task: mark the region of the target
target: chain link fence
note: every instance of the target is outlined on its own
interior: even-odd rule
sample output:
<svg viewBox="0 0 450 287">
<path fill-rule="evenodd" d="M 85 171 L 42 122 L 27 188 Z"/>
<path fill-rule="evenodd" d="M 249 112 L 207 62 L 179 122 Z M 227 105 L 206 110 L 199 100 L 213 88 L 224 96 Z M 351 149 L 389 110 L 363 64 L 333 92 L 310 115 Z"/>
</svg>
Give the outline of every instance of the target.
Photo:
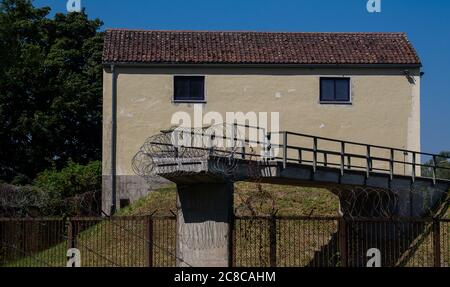
<svg viewBox="0 0 450 287">
<path fill-rule="evenodd" d="M 368 251 L 372 249 L 379 250 L 381 266 L 398 267 L 450 267 L 450 219 L 345 219 L 341 217 L 236 217 L 234 224 L 230 249 L 233 267 L 356 267 L 366 266 L 370 258 Z M 74 247 L 80 250 L 82 267 L 173 267 L 177 265 L 176 244 L 176 217 L 160 217 L 142 216 L 140 217 L 120 217 L 108 219 L 96 218 L 58 219 L 0 219 L 0 267 L 64 267 L 67 263 L 67 250 Z"/>
<path fill-rule="evenodd" d="M 80 249 L 83 267 L 168 267 L 176 265 L 175 247 L 176 223 L 175 217 L 161 217 L 155 218 L 147 216 L 141 217 L 120 217 L 108 219 L 96 218 L 22 220 L 12 219 L 0 219 L 0 266 L 7 267 L 65 267 L 67 263 L 67 249 L 74 248 Z"/>
</svg>

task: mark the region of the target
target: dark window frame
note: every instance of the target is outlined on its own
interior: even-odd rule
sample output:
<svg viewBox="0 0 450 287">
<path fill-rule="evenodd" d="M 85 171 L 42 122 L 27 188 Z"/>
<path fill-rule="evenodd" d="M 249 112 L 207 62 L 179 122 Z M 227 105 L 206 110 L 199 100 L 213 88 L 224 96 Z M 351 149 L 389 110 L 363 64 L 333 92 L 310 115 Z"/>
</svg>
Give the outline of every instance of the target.
<svg viewBox="0 0 450 287">
<path fill-rule="evenodd" d="M 172 101 L 175 103 L 206 103 L 206 91 L 205 76 L 201 75 L 175 75 L 173 78 L 173 92 Z M 202 97 L 189 97 L 177 98 L 177 90 L 176 83 L 177 79 L 181 79 L 179 78 L 190 79 L 188 78 L 195 79 L 201 79 L 202 81 L 202 85 L 201 89 L 202 93 Z"/>
<path fill-rule="evenodd" d="M 352 103 L 352 97 L 351 78 L 349 77 L 320 77 L 319 84 L 319 98 L 320 104 L 341 105 L 351 105 Z M 322 90 L 323 87 L 322 82 L 324 80 L 346 80 L 348 83 L 348 100 L 337 100 L 336 97 L 336 90 L 334 96 L 334 100 L 329 100 L 323 99 L 323 95 Z M 336 83 L 335 86 L 336 88 Z"/>
</svg>

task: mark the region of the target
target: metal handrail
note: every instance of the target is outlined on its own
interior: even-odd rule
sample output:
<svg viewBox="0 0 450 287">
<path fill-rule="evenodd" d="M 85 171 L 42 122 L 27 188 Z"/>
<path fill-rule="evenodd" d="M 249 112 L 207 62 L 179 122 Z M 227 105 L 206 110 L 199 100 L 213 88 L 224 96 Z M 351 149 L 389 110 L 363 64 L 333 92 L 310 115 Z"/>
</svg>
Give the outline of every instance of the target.
<svg viewBox="0 0 450 287">
<path fill-rule="evenodd" d="M 400 164 L 412 167 L 410 175 L 414 182 L 417 176 L 416 169 L 424 167 L 432 168 L 433 172 L 433 183 L 436 184 L 437 176 L 436 169 L 450 170 L 450 168 L 446 167 L 438 166 L 436 158 L 450 159 L 450 157 L 435 154 L 413 151 L 399 148 L 387 147 L 356 142 L 335 139 L 298 133 L 283 131 L 285 132 L 273 132 L 276 134 L 281 134 L 283 139 L 283 143 L 279 145 L 272 145 L 270 147 L 277 146 L 283 149 L 283 165 L 286 169 L 288 161 L 299 161 L 300 163 L 307 162 L 312 163 L 314 173 L 320 163 L 324 166 L 332 165 L 340 166 L 341 171 L 341 175 L 344 175 L 345 166 L 348 169 L 365 169 L 367 179 L 374 170 L 389 172 L 391 181 L 394 175 L 394 168 L 395 164 Z M 293 146 L 288 144 L 289 136 L 293 136 L 307 138 L 313 140 L 312 148 Z M 323 150 L 318 148 L 319 140 L 336 143 L 340 143 L 340 151 Z M 366 154 L 346 153 L 346 146 L 352 145 L 366 148 Z M 396 160 L 394 156 L 396 152 L 403 152 L 404 155 L 412 155 L 411 162 Z M 425 164 L 417 162 L 417 157 L 423 155 L 433 157 L 433 165 Z M 372 149 L 377 149 L 389 151 L 390 155 L 388 158 L 373 156 Z M 389 163 L 389 170 L 381 169 L 373 166 L 373 161 L 380 161 Z M 366 167 L 351 165 L 351 159 L 354 158 L 366 160 Z M 293 150 L 299 151 L 299 160 L 288 158 L 288 150 Z M 340 163 L 328 163 L 328 155 L 340 156 Z M 308 152 L 312 153 L 312 161 L 305 161 L 302 156 L 302 152 Z M 323 154 L 324 158 L 323 162 L 318 162 L 318 155 Z M 345 158 L 348 158 L 348 164 L 345 163 Z"/>
<path fill-rule="evenodd" d="M 437 178 L 437 170 L 450 170 L 450 168 L 441 166 L 437 162 L 437 158 L 450 159 L 447 156 L 398 148 L 369 144 L 358 142 L 335 139 L 299 133 L 283 131 L 267 133 L 264 137 L 264 141 L 247 139 L 248 138 L 238 138 L 235 132 L 230 138 L 226 135 L 209 135 L 192 131 L 189 133 L 194 136 L 211 136 L 211 143 L 214 139 L 231 140 L 243 144 L 240 151 L 234 151 L 232 155 L 239 155 L 244 159 L 248 156 L 253 156 L 260 157 L 262 156 L 251 154 L 246 152 L 245 145 L 255 144 L 262 145 L 263 149 L 270 151 L 275 148 L 283 149 L 283 153 L 282 157 L 273 156 L 268 159 L 275 160 L 281 160 L 284 168 L 287 167 L 288 162 L 309 163 L 313 166 L 313 171 L 316 172 L 318 166 L 334 166 L 339 167 L 342 177 L 346 170 L 357 169 L 366 171 L 366 178 L 370 177 L 370 173 L 374 171 L 387 172 L 392 180 L 395 174 L 394 170 L 396 164 L 411 168 L 410 174 L 412 181 L 415 181 L 417 174 L 416 169 L 424 167 L 431 169 L 433 182 L 435 185 Z M 289 137 L 292 136 L 313 139 L 312 147 L 306 147 L 289 145 Z M 319 148 L 319 141 L 338 143 L 340 146 L 340 150 L 327 150 Z M 365 153 L 357 153 L 347 152 L 349 145 L 361 147 L 365 149 Z M 417 161 L 417 156 L 431 156 L 433 160 L 433 164 L 428 164 Z M 411 161 L 401 160 L 395 159 L 395 152 L 401 152 L 405 156 L 412 156 Z M 375 156 L 373 150 L 375 149 L 387 151 L 390 155 L 386 157 Z M 277 134 L 282 135 L 282 144 L 272 143 L 273 134 Z M 298 159 L 288 158 L 288 150 L 296 150 L 298 153 Z M 352 159 L 365 160 L 365 166 L 360 166 L 352 164 Z M 377 167 L 373 162 L 383 162 L 388 163 L 389 167 L 388 169 Z M 328 162 L 328 156 L 335 156 L 340 158 L 338 163 Z M 307 160 L 303 159 L 303 152 L 312 153 L 312 160 Z M 234 127 L 241 126 L 251 128 L 266 129 L 245 125 L 234 124 Z M 319 155 L 323 155 L 324 161 L 319 161 Z M 205 147 L 193 147 L 190 148 L 201 149 Z M 407 175 L 406 170 L 402 175 Z"/>
<path fill-rule="evenodd" d="M 281 131 L 277 132 L 272 132 L 272 134 L 282 134 L 286 133 L 289 135 L 304 137 L 313 139 L 329 141 L 339 143 L 344 142 L 345 144 L 363 146 L 361 147 L 369 146 L 373 148 L 375 148 L 389 150 L 393 149 L 393 150 L 402 152 L 413 153 L 430 156 L 442 157 L 450 159 L 450 157 L 443 156 L 436 154 L 409 150 L 400 148 L 381 146 L 379 145 L 367 144 L 359 142 L 341 140 L 318 136 L 293 132 L 284 131 Z"/>
</svg>

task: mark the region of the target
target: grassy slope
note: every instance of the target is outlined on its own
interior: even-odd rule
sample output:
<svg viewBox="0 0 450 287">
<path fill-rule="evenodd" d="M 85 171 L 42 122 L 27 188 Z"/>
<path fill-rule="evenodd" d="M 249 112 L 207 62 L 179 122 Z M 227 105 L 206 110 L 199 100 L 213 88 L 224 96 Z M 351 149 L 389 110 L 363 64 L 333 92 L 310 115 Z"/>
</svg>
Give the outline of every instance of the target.
<svg viewBox="0 0 450 287">
<path fill-rule="evenodd" d="M 337 215 L 339 204 L 338 198 L 327 190 L 301 187 L 291 186 L 285 186 L 266 184 L 262 184 L 262 189 L 271 195 L 271 198 L 275 200 L 275 207 L 278 211 L 277 215 L 328 215 L 333 216 Z M 176 190 L 175 186 L 169 186 L 153 192 L 148 196 L 139 200 L 132 205 L 120 211 L 119 215 L 147 215 L 156 212 L 155 215 L 172 215 L 171 211 L 176 212 Z M 235 185 L 235 207 L 238 215 L 250 215 L 246 202 L 250 196 L 257 198 L 257 184 L 240 182 Z M 268 200 L 262 203 L 261 207 L 258 201 L 253 200 L 254 205 L 258 205 L 259 213 L 263 215 L 269 213 L 268 208 Z"/>
</svg>

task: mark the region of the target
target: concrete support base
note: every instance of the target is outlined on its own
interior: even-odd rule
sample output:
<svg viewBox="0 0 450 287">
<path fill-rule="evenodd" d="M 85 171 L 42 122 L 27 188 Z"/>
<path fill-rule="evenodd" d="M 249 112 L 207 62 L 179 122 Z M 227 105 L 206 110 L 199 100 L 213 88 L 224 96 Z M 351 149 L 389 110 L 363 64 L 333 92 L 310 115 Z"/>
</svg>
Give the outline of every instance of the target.
<svg viewBox="0 0 450 287">
<path fill-rule="evenodd" d="M 178 211 L 177 226 L 177 266 L 182 267 L 228 267 L 230 264 L 230 256 L 229 251 L 232 221 L 233 207 L 233 196 L 234 188 L 232 183 L 201 183 L 185 185 L 181 184 L 177 185 L 178 192 L 177 207 Z"/>
</svg>

